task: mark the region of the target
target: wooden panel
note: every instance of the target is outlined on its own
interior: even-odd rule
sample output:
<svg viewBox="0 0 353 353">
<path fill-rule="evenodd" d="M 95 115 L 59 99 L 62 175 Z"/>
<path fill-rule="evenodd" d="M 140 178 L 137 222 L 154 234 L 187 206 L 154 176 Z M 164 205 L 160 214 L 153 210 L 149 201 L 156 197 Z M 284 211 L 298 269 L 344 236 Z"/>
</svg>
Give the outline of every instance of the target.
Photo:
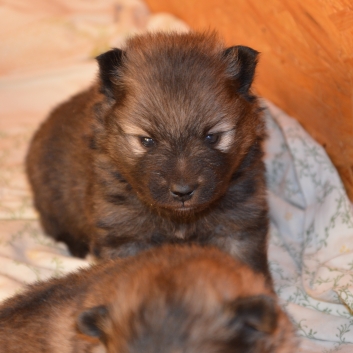
<svg viewBox="0 0 353 353">
<path fill-rule="evenodd" d="M 228 45 L 241 44 L 250 46 L 262 52 L 256 83 L 256 89 L 259 94 L 271 100 L 289 114 L 297 118 L 315 139 L 324 146 L 340 173 L 352 201 L 353 199 L 353 0 L 268 0 L 264 1 L 252 0 L 146 0 L 152 11 L 168 11 L 182 19 L 196 30 L 215 28 L 222 34 Z"/>
</svg>

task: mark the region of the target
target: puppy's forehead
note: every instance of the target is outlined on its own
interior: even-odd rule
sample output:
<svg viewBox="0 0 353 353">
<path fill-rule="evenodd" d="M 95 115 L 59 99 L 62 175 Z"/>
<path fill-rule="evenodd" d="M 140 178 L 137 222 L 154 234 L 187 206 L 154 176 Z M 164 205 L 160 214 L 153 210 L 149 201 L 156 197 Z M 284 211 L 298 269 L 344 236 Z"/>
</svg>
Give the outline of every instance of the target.
<svg viewBox="0 0 353 353">
<path fill-rule="evenodd" d="M 156 125 L 162 130 L 168 130 L 173 129 L 174 133 L 179 130 L 184 133 L 188 129 L 205 129 L 207 124 L 211 127 L 221 121 L 226 114 L 223 109 L 228 96 L 225 88 L 226 70 L 225 64 L 222 59 L 222 46 L 213 35 L 203 35 L 187 36 L 183 35 L 165 36 L 160 33 L 157 37 L 149 38 L 144 37 L 144 42 L 138 38 L 130 41 L 126 50 L 122 79 L 130 94 L 128 100 L 131 112 L 130 117 L 130 122 L 134 121 L 135 125 L 141 126 L 145 124 Z"/>
<path fill-rule="evenodd" d="M 128 108 L 120 121 L 120 124 L 126 134 L 145 136 L 151 135 L 154 136 L 160 135 L 166 137 L 196 136 L 211 133 L 225 132 L 234 129 L 234 120 L 231 115 L 224 111 L 222 105 L 215 102 L 204 102 L 196 97 L 188 97 L 183 101 L 170 97 L 165 102 L 160 96 L 145 96 L 140 99 L 135 95 L 134 102 Z"/>
<path fill-rule="evenodd" d="M 150 63 L 154 64 L 158 59 L 157 66 L 169 62 L 178 62 L 195 60 L 199 62 L 208 58 L 215 57 L 219 57 L 223 50 L 223 44 L 219 39 L 216 33 L 193 33 L 183 34 L 171 33 L 167 34 L 163 33 L 155 33 L 132 37 L 127 42 L 125 49 L 125 61 L 130 65 L 136 64 L 136 66 L 145 65 Z"/>
</svg>

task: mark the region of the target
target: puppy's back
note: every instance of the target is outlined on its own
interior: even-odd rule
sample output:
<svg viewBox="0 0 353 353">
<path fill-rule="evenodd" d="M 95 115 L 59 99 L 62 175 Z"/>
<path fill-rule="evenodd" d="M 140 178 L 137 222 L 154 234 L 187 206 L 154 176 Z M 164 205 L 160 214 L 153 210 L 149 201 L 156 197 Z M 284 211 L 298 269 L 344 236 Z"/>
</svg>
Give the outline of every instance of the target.
<svg viewBox="0 0 353 353">
<path fill-rule="evenodd" d="M 279 307 L 270 289 L 266 287 L 264 276 L 256 273 L 215 248 L 203 248 L 195 246 L 167 246 L 152 250 L 124 260 L 109 261 L 61 278 L 39 283 L 29 287 L 25 292 L 6 301 L 0 308 L 0 351 L 9 353 L 20 352 L 96 352 L 100 349 L 109 353 L 123 352 L 136 353 L 161 351 L 166 352 L 186 351 L 192 353 L 230 352 L 289 353 L 295 346 L 292 328 L 286 316 Z"/>
<path fill-rule="evenodd" d="M 230 353 L 287 353 L 295 351 L 296 343 L 292 326 L 286 315 L 279 306 L 276 299 L 263 274 L 256 273 L 247 266 L 215 248 L 187 247 L 166 246 L 161 250 L 147 252 L 149 266 L 136 269 L 136 275 L 128 281 L 126 288 L 117 295 L 123 295 L 109 306 L 110 318 L 102 326 L 107 328 L 112 346 L 119 347 L 118 352 L 142 353 L 165 352 L 211 353 L 215 352 Z M 113 327 L 119 336 L 109 331 Z M 120 302 L 130 303 L 126 306 L 119 305 Z"/>
</svg>

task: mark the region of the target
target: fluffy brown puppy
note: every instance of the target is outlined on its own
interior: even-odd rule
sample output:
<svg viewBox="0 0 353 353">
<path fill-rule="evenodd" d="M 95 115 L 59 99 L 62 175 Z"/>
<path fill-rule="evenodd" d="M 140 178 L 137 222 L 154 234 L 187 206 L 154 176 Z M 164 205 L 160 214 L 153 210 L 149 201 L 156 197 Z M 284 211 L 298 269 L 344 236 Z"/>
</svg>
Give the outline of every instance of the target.
<svg viewBox="0 0 353 353">
<path fill-rule="evenodd" d="M 82 353 L 150 353 L 160 352 L 217 353 L 286 353 L 295 352 L 296 342 L 292 326 L 287 317 L 277 304 L 276 298 L 266 285 L 265 276 L 254 272 L 247 266 L 215 248 L 209 247 L 167 245 L 125 259 L 102 262 L 95 266 L 67 276 L 32 285 L 24 292 L 6 301 L 0 307 L 0 351 L 5 353 L 39 353 Z"/>
<path fill-rule="evenodd" d="M 266 250 L 268 225 L 262 144 L 264 137 L 264 123 L 257 99 L 250 92 L 258 54 L 255 50 L 240 45 L 225 49 L 215 34 L 149 34 L 134 37 L 128 41 L 124 50 L 114 49 L 98 57 L 99 69 L 99 83 L 56 108 L 34 136 L 27 159 L 27 170 L 34 193 L 35 204 L 40 213 L 45 231 L 55 239 L 66 242 L 74 255 L 84 256 L 89 248 L 97 257 L 110 258 L 135 254 L 142 249 L 166 242 L 182 241 L 217 245 L 249 264 L 253 268 L 268 274 Z"/>
</svg>

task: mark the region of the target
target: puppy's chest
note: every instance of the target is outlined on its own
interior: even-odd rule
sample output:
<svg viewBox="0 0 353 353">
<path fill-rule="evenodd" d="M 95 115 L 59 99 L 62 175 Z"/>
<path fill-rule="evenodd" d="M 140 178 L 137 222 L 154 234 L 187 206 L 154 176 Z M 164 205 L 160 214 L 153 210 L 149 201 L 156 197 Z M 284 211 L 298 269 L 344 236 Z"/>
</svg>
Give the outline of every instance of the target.
<svg viewBox="0 0 353 353">
<path fill-rule="evenodd" d="M 206 221 L 202 220 L 198 220 L 194 222 L 182 223 L 183 222 L 169 224 L 168 229 L 163 229 L 163 233 L 168 237 L 177 242 L 186 242 L 207 243 L 209 239 L 213 237 L 217 237 L 220 230 L 217 226 Z"/>
<path fill-rule="evenodd" d="M 177 229 L 176 229 L 174 233 L 175 234 L 173 235 L 179 239 L 185 239 L 187 235 L 187 229 L 185 227 L 181 227 Z"/>
<path fill-rule="evenodd" d="M 181 225 L 175 229 L 174 233 L 174 237 L 176 237 L 178 239 L 185 240 L 187 239 L 191 232 L 189 228 L 191 228 L 181 224 L 183 225 Z"/>
</svg>

